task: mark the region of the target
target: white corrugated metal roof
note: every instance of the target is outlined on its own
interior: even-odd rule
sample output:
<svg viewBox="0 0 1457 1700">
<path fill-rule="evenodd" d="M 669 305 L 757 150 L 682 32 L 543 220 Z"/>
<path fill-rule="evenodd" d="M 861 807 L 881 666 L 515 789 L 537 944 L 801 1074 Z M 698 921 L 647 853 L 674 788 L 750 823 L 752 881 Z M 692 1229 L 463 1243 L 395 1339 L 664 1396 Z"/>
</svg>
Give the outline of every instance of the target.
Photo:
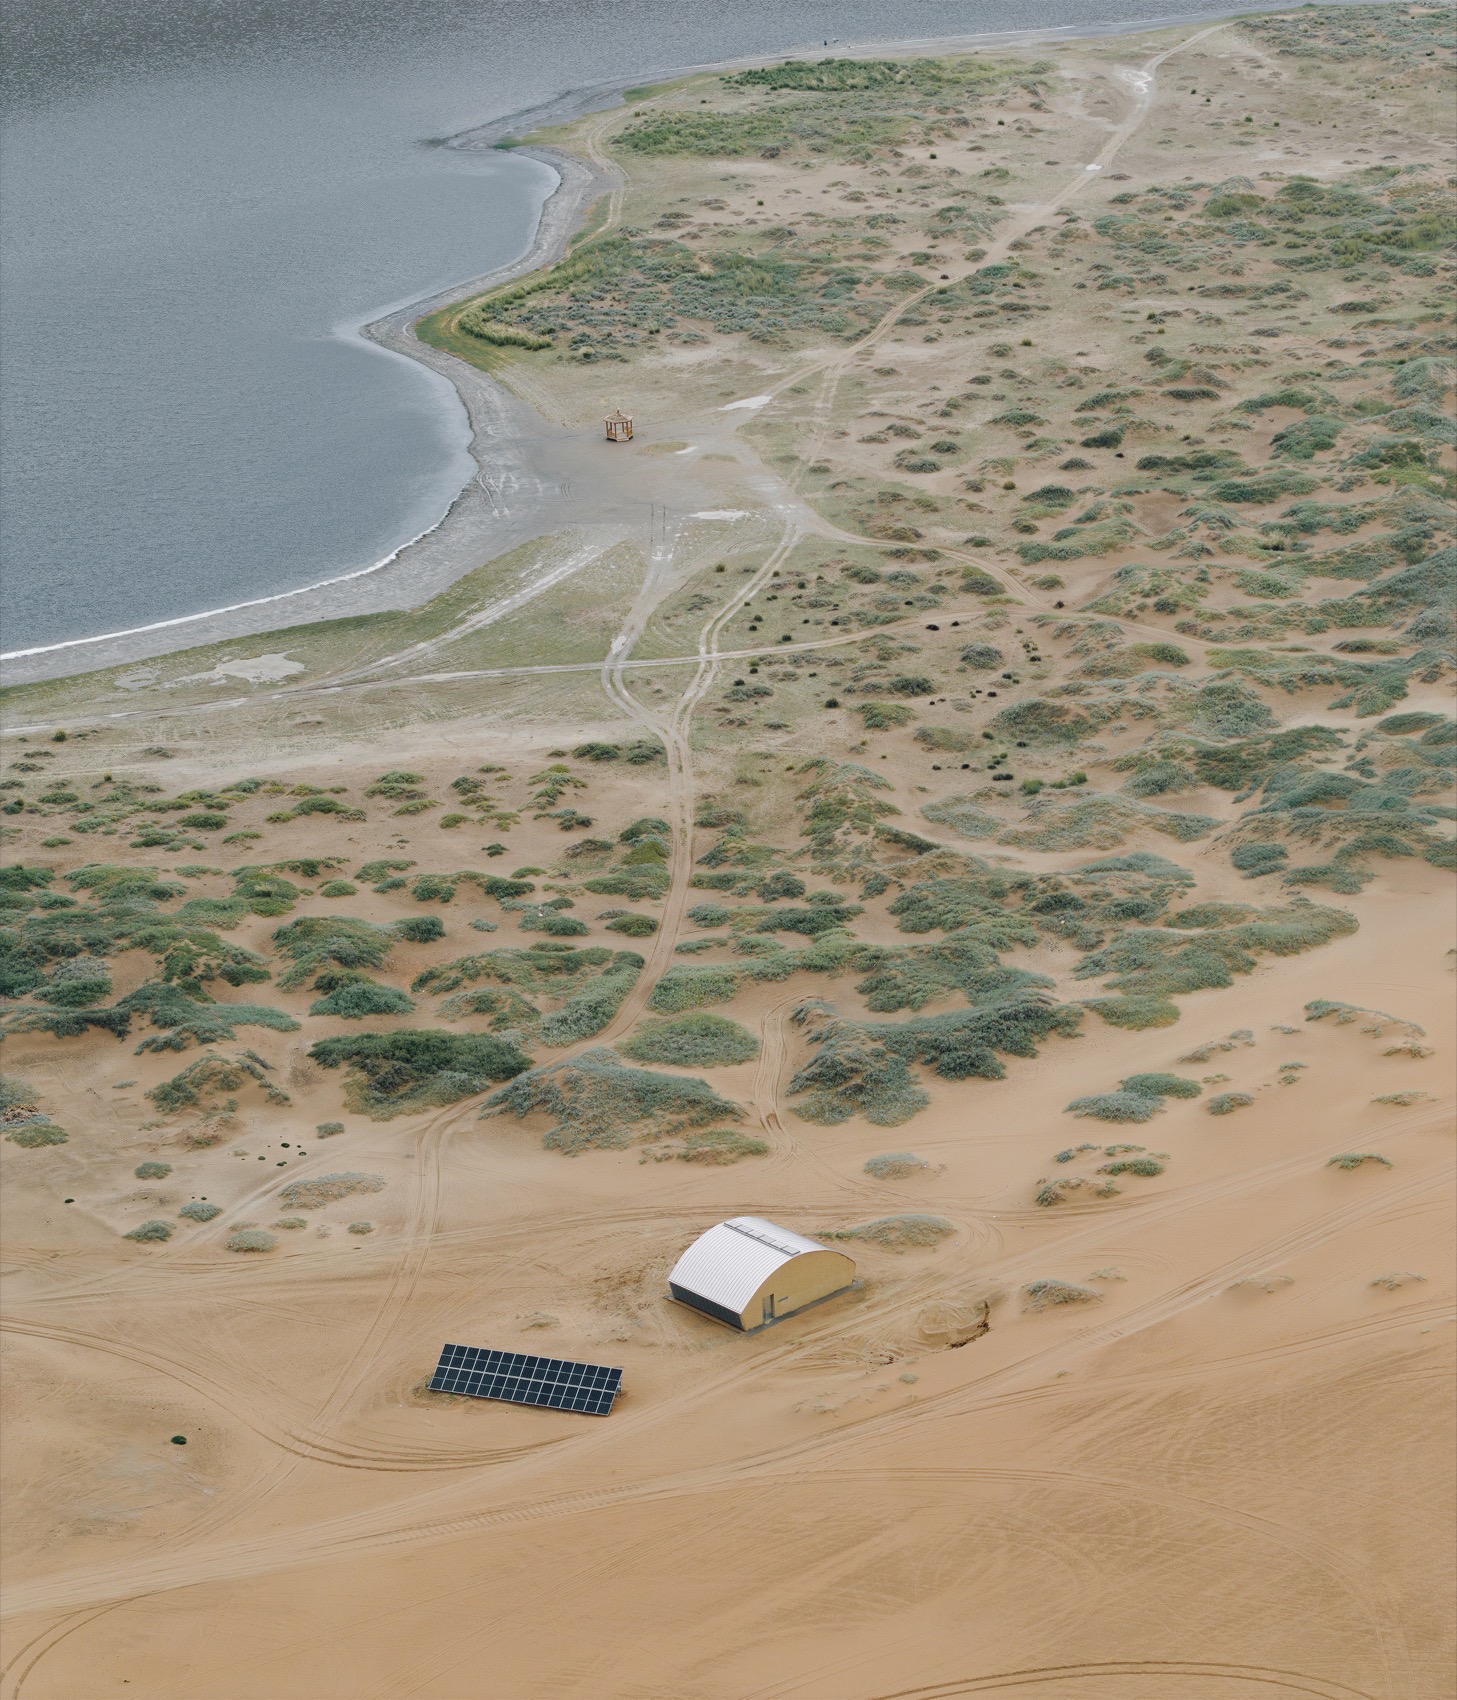
<svg viewBox="0 0 1457 1700">
<path fill-rule="evenodd" d="M 801 1253 L 828 1249 L 819 1243 L 759 1217 L 738 1217 L 719 1224 L 703 1233 L 682 1255 L 669 1276 L 670 1282 L 737 1313 L 742 1311 L 765 1280 L 779 1267 Z"/>
</svg>

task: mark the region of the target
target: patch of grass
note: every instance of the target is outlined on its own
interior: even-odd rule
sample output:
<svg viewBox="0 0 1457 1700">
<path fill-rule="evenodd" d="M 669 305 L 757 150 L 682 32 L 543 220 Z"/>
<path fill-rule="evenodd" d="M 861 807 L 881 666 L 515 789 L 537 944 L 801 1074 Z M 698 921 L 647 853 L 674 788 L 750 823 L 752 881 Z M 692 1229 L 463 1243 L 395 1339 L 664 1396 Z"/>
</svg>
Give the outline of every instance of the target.
<svg viewBox="0 0 1457 1700">
<path fill-rule="evenodd" d="M 204 1045 L 234 1040 L 238 1026 L 259 1026 L 282 1032 L 296 1031 L 300 1024 L 284 1012 L 270 1006 L 216 1002 L 198 986 L 185 990 L 181 984 L 149 980 L 121 1000 L 115 1012 L 128 1021 L 133 1014 L 145 1014 L 161 1034 L 143 1040 L 136 1048 L 138 1053 L 184 1050 L 194 1043 Z M 89 1016 L 110 1012 L 85 1012 Z"/>
<path fill-rule="evenodd" d="M 918 1212 L 880 1218 L 852 1228 L 824 1232 L 821 1237 L 826 1240 L 864 1240 L 896 1252 L 914 1248 L 931 1248 L 954 1232 L 953 1224 L 939 1217 Z"/>
<path fill-rule="evenodd" d="M 276 1235 L 265 1230 L 253 1228 L 239 1228 L 232 1231 L 225 1242 L 226 1248 L 229 1252 L 242 1253 L 270 1253 L 278 1244 Z"/>
<path fill-rule="evenodd" d="M 1199 1096 L 1203 1088 L 1198 1082 L 1171 1074 L 1154 1072 L 1139 1074 L 1124 1078 L 1119 1084 L 1121 1090 L 1141 1093 L 1156 1097 L 1172 1097 L 1182 1099 L 1191 1099 Z"/>
<path fill-rule="evenodd" d="M 1025 1310 L 1034 1312 L 1061 1306 L 1074 1305 L 1101 1301 L 1103 1295 L 1095 1289 L 1056 1279 L 1043 1278 L 1026 1284 L 1022 1289 Z"/>
<path fill-rule="evenodd" d="M 1136 1074 L 1122 1079 L 1116 1092 L 1076 1099 L 1066 1107 L 1068 1113 L 1113 1122 L 1145 1122 L 1162 1109 L 1164 1097 L 1191 1099 L 1199 1096 L 1202 1090 L 1200 1083 L 1168 1073 L 1154 1072 Z"/>
<path fill-rule="evenodd" d="M 160 1219 L 151 1219 L 126 1233 L 123 1238 L 139 1243 L 162 1243 L 170 1239 L 175 1231 L 172 1222 Z"/>
<path fill-rule="evenodd" d="M 674 1160 L 723 1166 L 751 1157 L 767 1155 L 770 1147 L 763 1141 L 746 1135 L 735 1129 L 706 1129 L 688 1133 L 680 1139 L 666 1141 L 648 1148 L 642 1158 L 659 1161 Z"/>
<path fill-rule="evenodd" d="M 1157 1158 L 1146 1156 L 1128 1158 L 1120 1158 L 1099 1166 L 1098 1173 L 1113 1176 L 1128 1174 L 1149 1178 L 1158 1176 L 1164 1172 L 1164 1163 Z"/>
<path fill-rule="evenodd" d="M 650 936 L 658 931 L 658 921 L 652 917 L 640 914 L 629 914 L 618 916 L 606 924 L 607 930 L 631 937 L 643 937 Z"/>
<path fill-rule="evenodd" d="M 332 1173 L 291 1182 L 279 1192 L 279 1203 L 289 1210 L 301 1209 L 312 1210 L 353 1195 L 375 1193 L 382 1191 L 386 1183 L 382 1175 L 351 1171 Z"/>
<path fill-rule="evenodd" d="M 648 1008 L 658 1013 L 677 1013 L 692 1010 L 710 1004 L 726 1002 L 736 995 L 740 982 L 740 973 L 736 968 L 725 966 L 699 966 L 674 964 L 654 986 L 648 1001 Z"/>
<path fill-rule="evenodd" d="M 181 1218 L 200 1223 L 207 1223 L 223 1213 L 219 1205 L 203 1201 L 191 1201 L 181 1207 L 178 1213 Z"/>
<path fill-rule="evenodd" d="M 1261 955 L 1289 956 L 1313 949 L 1357 930 L 1357 921 L 1348 912 L 1297 902 L 1285 908 L 1259 911 L 1258 918 L 1189 938 L 1161 929 L 1128 930 L 1083 958 L 1074 972 L 1079 979 L 1107 976 L 1110 988 L 1125 995 L 1170 998 L 1197 990 L 1231 985 L 1235 976 L 1252 972 Z"/>
<path fill-rule="evenodd" d="M 635 984 L 644 965 L 644 958 L 632 952 L 617 952 L 600 975 L 572 993 L 559 1009 L 543 1017 L 538 1032 L 542 1044 L 556 1046 L 574 1043 L 598 1033 L 611 1022 L 629 992 Z"/>
<path fill-rule="evenodd" d="M 907 724 L 916 718 L 914 711 L 903 704 L 869 701 L 856 706 L 867 730 L 882 730 L 891 729 Z"/>
<path fill-rule="evenodd" d="M 530 1058 L 514 1046 L 484 1033 L 463 1035 L 427 1029 L 331 1038 L 318 1041 L 310 1048 L 309 1057 L 327 1067 L 347 1066 L 351 1074 L 345 1092 L 350 1108 L 379 1120 L 457 1102 L 530 1068 Z"/>
<path fill-rule="evenodd" d="M 530 1070 L 487 1099 L 482 1115 L 548 1115 L 555 1121 L 542 1140 L 546 1147 L 572 1156 L 590 1148 L 623 1148 L 638 1138 L 664 1139 L 719 1122 L 742 1120 L 742 1110 L 713 1091 L 705 1081 L 625 1066 L 610 1049 L 587 1051 L 577 1058 Z"/>
<path fill-rule="evenodd" d="M 50 1122 L 48 1118 L 39 1118 L 23 1126 L 10 1128 L 5 1135 L 7 1140 L 25 1149 L 35 1149 L 67 1143 L 69 1136 L 65 1130 Z"/>
<path fill-rule="evenodd" d="M 1215 1095 L 1208 1101 L 1206 1108 L 1209 1114 L 1223 1116 L 1253 1104 L 1254 1100 L 1252 1095 L 1241 1092 L 1227 1092 Z"/>
<path fill-rule="evenodd" d="M 293 964 L 278 981 L 282 989 L 293 990 L 330 966 L 349 969 L 377 969 L 383 966 L 396 939 L 390 931 L 366 921 L 342 916 L 312 916 L 289 923 L 273 932 L 273 942 L 282 954 L 292 959 Z"/>
<path fill-rule="evenodd" d="M 988 730 L 1006 742 L 1024 741 L 1030 745 L 1045 744 L 1073 744 L 1091 736 L 1095 730 L 1093 721 L 1065 704 L 1031 698 L 998 711 L 988 724 Z"/>
<path fill-rule="evenodd" d="M 922 806 L 922 816 L 933 824 L 946 826 L 962 837 L 970 839 L 993 839 L 1002 829 L 1003 821 L 967 797 L 953 796 Z"/>
<path fill-rule="evenodd" d="M 1355 1170 L 1368 1163 L 1387 1168 L 1393 1167 L 1391 1160 L 1382 1155 L 1371 1153 L 1342 1153 L 1329 1159 L 1326 1166 L 1346 1170 Z"/>
<path fill-rule="evenodd" d="M 583 881 L 583 888 L 595 894 L 624 897 L 633 900 L 663 897 L 671 883 L 671 875 L 660 860 L 638 865 L 619 868 Z"/>
<path fill-rule="evenodd" d="M 896 1180 L 908 1178 L 919 1172 L 928 1171 L 931 1166 L 926 1160 L 907 1152 L 881 1154 L 868 1159 L 864 1166 L 864 1172 L 879 1180 Z"/>
<path fill-rule="evenodd" d="M 1085 1096 L 1074 1100 L 1066 1106 L 1066 1112 L 1081 1117 L 1089 1117 L 1107 1122 L 1142 1123 L 1151 1120 L 1163 1107 L 1160 1097 L 1126 1090 L 1102 1094 Z"/>
<path fill-rule="evenodd" d="M 164 1179 L 172 1173 L 172 1166 L 164 1162 L 152 1161 L 146 1161 L 137 1166 L 134 1171 L 135 1177 L 141 1180 L 149 1180 Z"/>
<path fill-rule="evenodd" d="M 380 1015 L 400 1015 L 412 1013 L 415 1008 L 414 1001 L 397 988 L 381 984 L 362 974 L 346 971 L 340 975 L 320 975 L 320 982 L 327 980 L 333 982 L 326 995 L 311 1003 L 309 1014 L 316 1016 L 335 1016 L 351 1020 Z"/>
<path fill-rule="evenodd" d="M 1111 998 L 1086 1000 L 1084 1007 L 1095 1013 L 1108 1025 L 1127 1030 L 1143 1030 L 1174 1025 L 1180 1018 L 1179 1007 L 1170 999 L 1156 995 L 1135 995 Z"/>
<path fill-rule="evenodd" d="M 960 661 L 976 671 L 991 671 L 1003 668 L 1005 664 L 1004 653 L 993 645 L 982 642 L 968 644 L 960 653 Z"/>
<path fill-rule="evenodd" d="M 251 1081 L 261 1087 L 268 1103 L 286 1106 L 290 1101 L 288 1094 L 268 1080 L 269 1065 L 250 1050 L 233 1057 L 223 1057 L 210 1053 L 189 1064 L 176 1075 L 147 1091 L 145 1095 L 166 1115 L 210 1104 L 221 1096 L 236 1093 Z"/>
<path fill-rule="evenodd" d="M 759 1054 L 759 1044 L 753 1035 L 736 1022 L 721 1016 L 705 1013 L 693 1013 L 675 1019 L 648 1022 L 617 1047 L 622 1054 L 637 1062 L 665 1064 L 682 1067 L 710 1067 L 735 1065 L 751 1060 Z"/>
</svg>

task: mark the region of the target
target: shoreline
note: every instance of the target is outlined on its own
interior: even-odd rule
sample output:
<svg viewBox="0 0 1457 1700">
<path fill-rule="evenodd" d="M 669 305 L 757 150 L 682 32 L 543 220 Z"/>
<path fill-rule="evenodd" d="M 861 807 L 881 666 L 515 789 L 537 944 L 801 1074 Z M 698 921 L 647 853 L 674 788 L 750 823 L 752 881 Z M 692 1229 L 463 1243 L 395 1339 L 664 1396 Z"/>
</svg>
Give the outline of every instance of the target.
<svg viewBox="0 0 1457 1700">
<path fill-rule="evenodd" d="M 476 468 L 436 521 L 376 562 L 293 589 L 147 624 L 1 653 L 7 688 L 108 670 L 219 642 L 244 641 L 334 619 L 418 606 L 480 566 L 543 533 L 546 505 L 532 500 L 543 484 L 517 446 L 542 430 L 545 421 L 497 379 L 419 341 L 414 324 L 431 313 L 557 262 L 594 203 L 613 188 L 620 174 L 553 146 L 524 143 L 510 150 L 549 166 L 559 179 L 542 206 L 533 240 L 518 258 L 481 275 L 429 293 L 348 326 L 345 334 L 423 366 L 452 385 L 471 429 L 466 452 Z M 829 43 L 832 56 L 855 58 L 874 52 L 961 52 L 1150 33 L 1184 24 L 1262 14 L 1268 4 L 1156 17 L 953 36 Z M 420 145 L 460 151 L 487 150 L 517 132 L 564 124 L 621 101 L 626 90 L 765 63 L 763 54 L 693 66 L 645 72 L 634 78 L 570 91 L 550 101 Z M 311 598 L 280 625 L 256 611 Z M 828 51 L 823 46 L 767 55 L 777 63 L 809 59 Z M 385 593 L 361 601 L 344 588 L 368 580 Z M 1333 6 L 1361 4 L 1361 0 L 1327 0 Z M 501 494 L 512 492 L 503 512 Z"/>
</svg>

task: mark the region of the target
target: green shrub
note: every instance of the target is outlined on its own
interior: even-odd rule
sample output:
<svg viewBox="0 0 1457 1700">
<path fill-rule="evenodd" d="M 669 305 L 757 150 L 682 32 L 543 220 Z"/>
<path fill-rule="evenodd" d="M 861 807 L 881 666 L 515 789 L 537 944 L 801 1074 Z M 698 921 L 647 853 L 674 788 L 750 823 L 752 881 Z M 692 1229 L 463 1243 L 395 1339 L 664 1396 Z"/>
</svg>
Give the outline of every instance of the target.
<svg viewBox="0 0 1457 1700">
<path fill-rule="evenodd" d="M 282 1032 L 297 1031 L 299 1023 L 277 1008 L 247 1004 L 226 1004 L 214 1001 L 196 984 L 190 994 L 180 984 L 149 980 L 121 1000 L 115 1012 L 128 1019 L 132 1014 L 147 1014 L 152 1026 L 162 1030 L 161 1036 L 146 1038 L 137 1046 L 137 1052 L 181 1051 L 193 1043 L 209 1044 L 233 1040 L 237 1026 L 259 1026 Z M 106 1015 L 105 1011 L 87 1012 L 88 1016 Z"/>
<path fill-rule="evenodd" d="M 953 796 L 922 806 L 921 814 L 933 824 L 948 826 L 961 837 L 972 839 L 993 838 L 1002 828 L 1003 823 L 999 818 L 964 796 Z"/>
<path fill-rule="evenodd" d="M 1124 1078 L 1119 1083 L 1120 1090 L 1141 1093 L 1153 1097 L 1197 1098 L 1203 1089 L 1198 1082 L 1167 1073 L 1143 1073 Z"/>
<path fill-rule="evenodd" d="M 109 969 L 104 961 L 81 957 L 62 960 L 53 969 L 49 980 L 37 993 L 43 1002 L 57 1008 L 78 1009 L 96 1005 L 111 996 L 113 987 Z"/>
<path fill-rule="evenodd" d="M 927 1214 L 913 1213 L 883 1217 L 849 1229 L 826 1231 L 823 1235 L 824 1240 L 864 1240 L 898 1252 L 908 1249 L 933 1247 L 954 1232 L 953 1224 L 941 1218 Z"/>
<path fill-rule="evenodd" d="M 1003 652 L 991 644 L 979 642 L 966 646 L 960 653 L 960 661 L 977 671 L 989 671 L 1002 668 L 1005 663 Z"/>
<path fill-rule="evenodd" d="M 648 1001 L 648 1009 L 660 1013 L 679 1013 L 711 1004 L 729 1001 L 736 995 L 740 981 L 740 970 L 726 966 L 695 966 L 674 964 L 654 986 Z"/>
<path fill-rule="evenodd" d="M 203 1223 L 213 1220 L 222 1213 L 221 1207 L 215 1204 L 201 1201 L 192 1201 L 180 1207 L 179 1216 L 187 1220 Z"/>
<path fill-rule="evenodd" d="M 26 1125 L 10 1128 L 5 1135 L 6 1139 L 25 1149 L 42 1148 L 68 1142 L 68 1135 L 66 1131 L 50 1122 L 47 1118 L 39 1118 Z"/>
<path fill-rule="evenodd" d="M 1354 1170 L 1368 1163 L 1389 1168 L 1393 1166 L 1390 1159 L 1380 1155 L 1371 1153 L 1343 1153 L 1329 1159 L 1327 1166 L 1347 1170 Z"/>
<path fill-rule="evenodd" d="M 170 1239 L 174 1231 L 172 1223 L 158 1218 L 147 1221 L 125 1234 L 124 1238 L 139 1243 L 160 1243 Z"/>
<path fill-rule="evenodd" d="M 1257 913 L 1256 919 L 1187 938 L 1163 929 L 1129 930 L 1085 956 L 1074 971 L 1076 978 L 1107 977 L 1111 989 L 1130 995 L 1173 997 L 1193 991 L 1231 985 L 1235 975 L 1251 972 L 1261 955 L 1289 956 L 1307 951 L 1357 930 L 1356 918 L 1344 911 L 1302 903 Z"/>
<path fill-rule="evenodd" d="M 739 1107 L 719 1097 L 705 1081 L 626 1067 L 610 1050 L 593 1050 L 574 1059 L 530 1070 L 487 1099 L 482 1115 L 515 1114 L 518 1118 L 541 1112 L 555 1119 L 544 1139 L 545 1146 L 573 1155 L 590 1148 L 621 1148 L 639 1137 L 666 1138 L 719 1121 L 739 1121 L 743 1114 Z"/>
<path fill-rule="evenodd" d="M 356 969 L 376 969 L 382 967 L 396 938 L 394 931 L 364 921 L 341 916 L 309 916 L 285 925 L 274 932 L 273 943 L 293 964 L 278 981 L 284 990 L 295 989 L 330 965 Z"/>
<path fill-rule="evenodd" d="M 354 1235 L 363 1236 L 373 1232 L 373 1224 L 368 1221 L 356 1221 L 348 1225 L 347 1232 Z"/>
<path fill-rule="evenodd" d="M 1206 1106 L 1209 1113 L 1215 1115 L 1226 1115 L 1254 1103 L 1254 1098 L 1249 1094 L 1241 1092 L 1227 1092 L 1218 1094 L 1211 1098 Z"/>
<path fill-rule="evenodd" d="M 362 1019 L 370 1016 L 408 1014 L 416 1008 L 414 1001 L 397 988 L 380 984 L 362 975 L 345 979 L 311 1004 L 309 1014 L 317 1016 L 335 1016 L 347 1019 Z"/>
<path fill-rule="evenodd" d="M 631 937 L 643 937 L 653 935 L 658 929 L 658 922 L 652 917 L 639 914 L 630 914 L 617 917 L 607 923 L 607 930 Z"/>
<path fill-rule="evenodd" d="M 1075 743 L 1091 735 L 1095 729 L 1092 721 L 1063 704 L 1032 698 L 1000 710 L 988 724 L 988 729 L 1006 742 L 1068 744 Z"/>
<path fill-rule="evenodd" d="M 1404 735 L 1421 732 L 1447 724 L 1442 714 L 1423 712 L 1406 712 L 1388 716 L 1377 722 L 1376 729 L 1391 735 Z"/>
<path fill-rule="evenodd" d="M 1264 842 L 1249 842 L 1237 846 L 1231 854 L 1231 863 L 1248 878 L 1257 878 L 1280 870 L 1288 863 L 1288 850 L 1282 845 Z"/>
<path fill-rule="evenodd" d="M 272 1251 L 278 1243 L 275 1234 L 259 1229 L 237 1228 L 230 1233 L 225 1243 L 227 1251 L 239 1253 L 264 1253 Z"/>
<path fill-rule="evenodd" d="M 1079 1117 L 1089 1117 L 1107 1122 L 1142 1123 L 1150 1120 L 1163 1109 L 1162 1098 L 1145 1093 L 1123 1090 L 1114 1092 L 1082 1097 L 1074 1100 L 1066 1106 L 1066 1112 Z"/>
<path fill-rule="evenodd" d="M 665 894 L 671 883 L 671 876 L 661 861 L 656 860 L 647 864 L 616 869 L 606 874 L 592 877 L 582 882 L 584 889 L 595 894 L 624 897 L 631 899 L 658 898 Z"/>
<path fill-rule="evenodd" d="M 342 1122 L 334 1121 L 328 1121 L 316 1125 L 316 1132 L 321 1137 L 331 1137 L 344 1133 L 345 1127 Z"/>
<path fill-rule="evenodd" d="M 690 1067 L 728 1066 L 749 1061 L 758 1055 L 759 1042 L 738 1023 L 721 1016 L 705 1013 L 694 1013 L 674 1019 L 649 1022 L 617 1046 L 621 1053 L 638 1062 Z"/>
<path fill-rule="evenodd" d="M 1132 645 L 1133 654 L 1141 658 L 1162 666 L 1184 667 L 1190 664 L 1190 659 L 1187 653 L 1175 644 L 1164 642 L 1145 642 Z"/>
<path fill-rule="evenodd" d="M 251 1081 L 261 1086 L 268 1103 L 286 1106 L 290 1102 L 288 1094 L 267 1080 L 268 1065 L 252 1051 L 245 1051 L 236 1057 L 226 1058 L 209 1053 L 188 1065 L 175 1076 L 148 1090 L 146 1095 L 165 1115 L 200 1106 L 225 1094 L 234 1094 Z"/>
<path fill-rule="evenodd" d="M 277 1220 L 273 1225 L 275 1229 L 286 1231 L 298 1231 L 307 1228 L 307 1223 L 304 1218 L 295 1216 L 286 1216 Z"/>
<path fill-rule="evenodd" d="M 907 1152 L 898 1152 L 879 1155 L 868 1159 L 864 1166 L 864 1172 L 879 1180 L 894 1180 L 905 1179 L 918 1172 L 929 1170 L 931 1166 L 926 1160 Z"/>
<path fill-rule="evenodd" d="M 951 728 L 921 726 L 915 734 L 916 742 L 929 750 L 945 753 L 964 753 L 977 747 L 980 741 L 975 733 Z"/>
<path fill-rule="evenodd" d="M 326 1067 L 347 1066 L 351 1072 L 346 1092 L 350 1107 L 378 1120 L 459 1101 L 528 1069 L 531 1060 L 514 1046 L 486 1034 L 457 1035 L 438 1030 L 407 1030 L 318 1040 L 310 1049 L 309 1056 Z"/>
<path fill-rule="evenodd" d="M 764 1141 L 750 1137 L 735 1129 L 706 1129 L 687 1133 L 679 1140 L 652 1147 L 645 1155 L 657 1160 L 677 1160 L 721 1166 L 728 1165 L 748 1157 L 766 1155 L 770 1148 Z"/>
<path fill-rule="evenodd" d="M 909 723 L 915 718 L 914 711 L 902 704 L 869 701 L 856 706 L 868 731 L 890 729 Z"/>
<path fill-rule="evenodd" d="M 1025 1311 L 1038 1311 L 1052 1307 L 1101 1301 L 1103 1295 L 1095 1289 L 1054 1279 L 1041 1279 L 1026 1284 L 1022 1289 Z"/>
<path fill-rule="evenodd" d="M 415 916 L 404 918 L 392 923 L 392 931 L 400 938 L 413 943 L 426 943 L 433 942 L 445 936 L 445 928 L 439 918 L 434 916 Z"/>
<path fill-rule="evenodd" d="M 1084 1007 L 1096 1013 L 1105 1023 L 1121 1029 L 1143 1030 L 1174 1025 L 1179 1019 L 1180 1013 L 1177 1005 L 1167 998 L 1155 995 L 1135 995 L 1085 1001 Z"/>
<path fill-rule="evenodd" d="M 555 1011 L 543 1017 L 539 1029 L 540 1040 L 544 1045 L 559 1046 L 577 1042 L 598 1033 L 611 1022 L 642 970 L 645 960 L 634 952 L 616 952 L 601 974 L 577 990 Z"/>
<path fill-rule="evenodd" d="M 346 897 L 356 895 L 359 889 L 352 881 L 341 879 L 327 881 L 319 889 L 319 895 L 330 898 Z"/>
<path fill-rule="evenodd" d="M 134 1172 L 136 1178 L 143 1180 L 164 1179 L 172 1173 L 172 1166 L 164 1162 L 152 1161 L 146 1161 L 137 1166 Z"/>
<path fill-rule="evenodd" d="M 291 1182 L 280 1191 L 279 1202 L 286 1208 L 311 1210 L 356 1194 L 370 1194 L 382 1191 L 386 1183 L 381 1175 L 350 1171 L 332 1173 Z"/>
</svg>

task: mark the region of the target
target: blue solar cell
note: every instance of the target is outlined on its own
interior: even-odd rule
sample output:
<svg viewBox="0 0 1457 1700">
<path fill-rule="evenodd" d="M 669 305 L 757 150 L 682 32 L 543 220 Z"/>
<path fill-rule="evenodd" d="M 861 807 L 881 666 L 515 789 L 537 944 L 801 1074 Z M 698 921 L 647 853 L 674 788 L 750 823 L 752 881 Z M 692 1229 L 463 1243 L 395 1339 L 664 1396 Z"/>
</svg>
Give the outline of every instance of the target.
<svg viewBox="0 0 1457 1700">
<path fill-rule="evenodd" d="M 432 1390 L 582 1412 L 586 1414 L 608 1414 L 620 1388 L 622 1369 L 490 1349 L 446 1344 L 429 1385 Z"/>
</svg>

